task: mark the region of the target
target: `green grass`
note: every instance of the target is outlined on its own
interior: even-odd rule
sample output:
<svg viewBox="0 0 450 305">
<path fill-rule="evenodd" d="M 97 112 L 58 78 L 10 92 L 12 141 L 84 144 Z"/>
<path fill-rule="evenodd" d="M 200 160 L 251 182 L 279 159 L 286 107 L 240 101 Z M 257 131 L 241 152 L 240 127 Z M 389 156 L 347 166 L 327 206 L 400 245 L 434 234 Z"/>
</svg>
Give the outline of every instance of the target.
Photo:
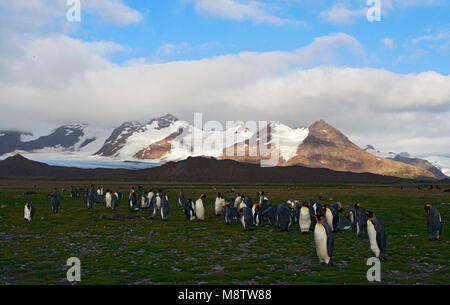
<svg viewBox="0 0 450 305">
<path fill-rule="evenodd" d="M 288 233 L 283 233 L 268 224 L 246 233 L 238 224 L 225 225 L 222 217 L 213 216 L 213 204 L 217 190 L 229 196 L 225 191 L 230 185 L 206 185 L 154 185 L 168 190 L 171 209 L 169 220 L 165 223 L 160 220 L 100 220 L 101 213 L 113 213 L 102 205 L 97 205 L 94 211 L 88 211 L 81 199 L 70 199 L 67 192 L 63 194 L 62 209 L 58 215 L 52 213 L 47 195 L 53 186 L 68 188 L 71 183 L 78 186 L 81 182 L 0 182 L 0 206 L 5 205 L 0 211 L 0 284 L 67 284 L 65 263 L 69 257 L 75 256 L 81 259 L 82 279 L 81 284 L 339 284 L 366 284 L 367 258 L 373 256 L 367 239 L 357 239 L 354 232 L 339 232 L 335 234 L 334 267 L 321 267 L 313 247 L 313 234 L 301 235 L 298 225 L 293 225 Z M 441 204 L 450 202 L 450 194 L 435 190 L 417 190 L 412 187 L 401 191 L 397 185 L 333 185 L 236 185 L 236 192 L 245 192 L 255 199 L 257 190 L 263 189 L 274 204 L 293 198 L 304 200 L 313 200 L 321 196 L 339 201 L 346 207 L 358 200 L 366 209 L 374 210 L 384 225 L 387 235 L 387 253 L 390 259 L 382 264 L 382 284 L 450 284 L 448 219 L 450 206 Z M 181 186 L 187 196 L 196 199 L 203 191 L 208 195 L 206 222 L 187 222 L 176 199 Z M 427 241 L 426 216 L 423 207 L 424 203 L 431 203 L 440 211 L 443 221 L 443 234 L 441 242 Z M 36 206 L 35 221 L 26 224 L 23 219 L 23 206 L 28 199 Z M 121 190 L 127 197 L 129 184 L 101 183 L 108 187 Z M 118 213 L 129 213 L 125 199 L 121 201 Z M 37 195 L 25 196 L 24 191 L 36 191 Z M 149 210 L 143 210 L 138 214 L 146 216 Z"/>
</svg>

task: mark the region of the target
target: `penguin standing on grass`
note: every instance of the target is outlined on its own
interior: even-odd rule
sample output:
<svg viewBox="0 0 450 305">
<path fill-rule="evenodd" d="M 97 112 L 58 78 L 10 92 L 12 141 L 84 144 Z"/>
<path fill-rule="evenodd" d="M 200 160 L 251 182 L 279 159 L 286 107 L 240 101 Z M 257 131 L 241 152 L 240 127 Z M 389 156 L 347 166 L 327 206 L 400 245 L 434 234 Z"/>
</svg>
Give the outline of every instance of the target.
<svg viewBox="0 0 450 305">
<path fill-rule="evenodd" d="M 161 200 L 161 218 L 164 222 L 165 221 L 168 219 L 170 208 L 167 196 L 165 192 L 164 195 Z"/>
<path fill-rule="evenodd" d="M 261 205 L 262 211 L 262 216 L 263 220 L 267 220 L 268 214 L 263 212 L 268 210 L 271 206 L 271 204 L 270 200 L 266 197 L 264 192 L 262 191 L 260 192 L 258 192 L 259 200 L 259 204 Z"/>
<path fill-rule="evenodd" d="M 386 234 L 383 226 L 381 223 L 372 211 L 365 211 L 365 215 L 367 216 L 367 232 L 369 239 L 370 244 L 370 248 L 377 258 L 385 260 L 387 259 L 385 252 L 386 250 Z"/>
<path fill-rule="evenodd" d="M 143 209 L 148 207 L 148 199 L 147 194 L 145 191 L 141 196 L 141 208 Z"/>
<path fill-rule="evenodd" d="M 107 190 L 105 196 L 105 202 L 106 208 L 111 208 L 112 206 L 112 196 L 109 190 Z"/>
<path fill-rule="evenodd" d="M 427 218 L 428 238 L 430 240 L 439 240 L 441 235 L 442 235 L 442 222 L 441 217 L 439 213 L 436 208 L 429 204 L 425 204 L 424 208 L 427 214 Z"/>
<path fill-rule="evenodd" d="M 157 214 L 156 199 L 156 193 L 151 199 L 149 203 L 149 217 L 150 219 L 154 219 L 155 215 Z"/>
<path fill-rule="evenodd" d="M 183 190 L 181 190 L 178 197 L 178 202 L 181 207 L 184 207 L 185 205 L 185 198 Z"/>
<path fill-rule="evenodd" d="M 147 207 L 150 208 L 151 202 L 154 196 L 154 194 L 153 190 L 149 190 L 151 191 L 147 192 L 146 197 L 147 195 Z"/>
<path fill-rule="evenodd" d="M 367 216 L 365 213 L 365 209 L 359 205 L 361 204 L 359 203 L 355 203 L 354 207 L 356 212 L 356 229 L 357 237 L 361 237 L 362 238 L 367 236 Z"/>
<path fill-rule="evenodd" d="M 278 206 L 276 214 L 278 227 L 279 227 L 281 232 L 286 232 L 288 231 L 292 221 L 292 216 L 290 208 L 287 203 L 282 203 Z"/>
<path fill-rule="evenodd" d="M 319 214 L 315 215 L 316 221 L 314 232 L 314 242 L 316 250 L 317 255 L 321 264 L 324 265 L 332 265 L 332 256 L 334 248 L 334 244 L 333 235 L 332 231 L 322 213 L 320 210 Z"/>
<path fill-rule="evenodd" d="M 299 224 L 300 228 L 302 233 L 307 233 L 310 231 L 312 222 L 311 220 L 310 207 L 308 202 L 303 202 L 301 208 L 300 207 Z"/>
<path fill-rule="evenodd" d="M 95 190 L 93 184 L 91 184 L 90 188 L 87 189 L 86 196 L 86 200 L 87 208 L 89 209 L 93 209 L 95 206 L 96 191 Z"/>
<path fill-rule="evenodd" d="M 118 209 L 119 201 L 119 196 L 117 192 L 114 192 L 114 190 L 111 190 L 110 195 L 111 193 L 111 208 L 112 210 L 116 210 Z"/>
<path fill-rule="evenodd" d="M 156 193 L 156 208 L 159 213 L 161 206 L 161 191 L 160 191 Z"/>
<path fill-rule="evenodd" d="M 139 211 L 140 209 L 138 205 L 137 207 L 136 194 L 134 188 L 135 187 L 132 187 L 130 192 L 128 201 L 129 203 L 129 207 L 131 211 Z"/>
<path fill-rule="evenodd" d="M 223 197 L 219 192 L 215 200 L 214 211 L 216 216 L 218 216 L 222 215 L 223 211 L 223 207 L 224 199 Z"/>
<path fill-rule="evenodd" d="M 25 204 L 24 209 L 24 220 L 30 222 L 34 219 L 34 215 L 35 211 L 34 204 L 31 202 L 29 202 Z"/>
<path fill-rule="evenodd" d="M 58 213 L 60 208 L 60 197 L 58 193 L 56 188 L 54 188 L 54 192 L 51 195 L 52 199 L 51 200 L 51 204 L 53 212 L 54 213 Z"/>
<path fill-rule="evenodd" d="M 238 214 L 240 221 L 241 224 L 244 230 L 246 231 L 250 230 L 253 224 L 253 220 L 252 213 L 251 209 L 249 208 L 242 202 L 240 206 L 240 208 Z"/>
<path fill-rule="evenodd" d="M 267 218 L 269 222 L 272 226 L 278 226 L 277 218 L 277 214 L 278 206 L 271 206 L 262 212 L 261 214 L 263 218 Z"/>
<path fill-rule="evenodd" d="M 350 206 L 346 209 L 345 214 L 345 218 L 347 218 L 351 223 L 351 229 L 354 230 L 355 230 L 356 226 L 356 211 L 354 207 L 355 206 Z"/>
<path fill-rule="evenodd" d="M 195 206 L 191 198 L 188 198 L 184 205 L 184 212 L 187 220 L 190 221 L 194 220 L 196 218 L 195 213 Z"/>
<path fill-rule="evenodd" d="M 224 216 L 225 224 L 230 225 L 232 224 L 233 220 L 233 219 L 237 213 L 236 214 L 235 209 L 232 203 L 228 202 L 224 202 L 223 205 L 223 214 Z"/>
<path fill-rule="evenodd" d="M 253 224 L 258 227 L 262 225 L 262 214 L 261 216 L 262 207 L 260 204 L 256 203 L 252 205 L 252 212 Z"/>
<path fill-rule="evenodd" d="M 205 219 L 205 211 L 204 202 L 206 199 L 206 195 L 204 194 L 202 194 L 200 198 L 196 201 L 195 206 L 195 213 L 198 220 L 199 221 L 204 221 Z"/>
</svg>

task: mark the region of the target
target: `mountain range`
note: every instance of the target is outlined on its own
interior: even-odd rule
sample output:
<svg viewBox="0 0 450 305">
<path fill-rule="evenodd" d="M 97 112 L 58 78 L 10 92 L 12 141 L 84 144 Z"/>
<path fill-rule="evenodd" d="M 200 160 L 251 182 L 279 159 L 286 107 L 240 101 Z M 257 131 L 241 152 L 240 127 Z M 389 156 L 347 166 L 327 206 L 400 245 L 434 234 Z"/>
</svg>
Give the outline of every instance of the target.
<svg viewBox="0 0 450 305">
<path fill-rule="evenodd" d="M 406 178 L 443 179 L 447 176 L 434 164 L 420 158 L 412 158 L 405 153 L 381 153 L 370 145 L 362 149 L 349 140 L 344 134 L 324 121 L 318 121 L 307 127 L 292 128 L 279 122 L 271 122 L 267 127 L 252 131 L 244 125 L 236 125 L 224 130 L 210 129 L 200 130 L 188 122 L 179 120 L 172 115 L 168 114 L 144 123 L 134 121 L 124 123 L 115 129 L 102 129 L 87 125 L 75 124 L 65 125 L 53 130 L 50 134 L 29 140 L 32 134 L 22 131 L 0 131 L 0 155 L 9 156 L 19 153 L 33 155 L 41 159 L 52 159 L 105 160 L 167 162 L 184 160 L 190 157 L 213 157 L 219 159 L 229 159 L 241 162 L 255 164 L 269 158 L 259 149 L 273 153 L 278 166 L 300 166 L 312 168 L 324 168 L 342 172 L 369 173 Z M 193 134 L 201 134 L 203 142 L 212 145 L 204 145 L 203 149 L 198 151 L 192 148 Z M 237 155 L 240 150 L 246 154 Z M 230 155 L 229 151 L 236 152 Z"/>
</svg>

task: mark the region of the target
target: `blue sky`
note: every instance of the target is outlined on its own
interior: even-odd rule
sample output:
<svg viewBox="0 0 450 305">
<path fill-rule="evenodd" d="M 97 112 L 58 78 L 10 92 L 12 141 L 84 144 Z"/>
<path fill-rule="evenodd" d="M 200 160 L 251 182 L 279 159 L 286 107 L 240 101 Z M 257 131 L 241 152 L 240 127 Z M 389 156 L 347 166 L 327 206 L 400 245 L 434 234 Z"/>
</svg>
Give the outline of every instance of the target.
<svg viewBox="0 0 450 305">
<path fill-rule="evenodd" d="M 381 21 L 368 22 L 366 0 L 345 0 L 337 1 L 313 0 L 81 0 L 81 22 L 69 22 L 66 17 L 68 0 L 15 0 L 0 2 L 0 98 L 3 110 L 0 114 L 0 129 L 45 130 L 67 123 L 86 123 L 110 128 L 131 120 L 145 121 L 169 113 L 192 122 L 194 112 L 203 112 L 205 120 L 270 120 L 281 121 L 292 126 L 307 126 L 321 118 L 341 130 L 360 146 L 371 144 L 385 151 L 406 151 L 416 155 L 449 155 L 450 131 L 450 37 L 449 0 L 380 0 Z"/>
<path fill-rule="evenodd" d="M 112 41 L 126 47 L 126 51 L 116 54 L 110 59 L 119 63 L 138 57 L 153 62 L 196 59 L 246 51 L 290 51 L 310 43 L 315 37 L 337 32 L 344 32 L 356 38 L 363 46 L 367 54 L 364 61 L 353 61 L 351 57 L 343 61 L 342 65 L 377 67 L 400 73 L 422 72 L 432 70 L 448 74 L 450 69 L 449 51 L 450 45 L 450 24 L 448 14 L 450 6 L 448 1 L 413 1 L 409 4 L 404 1 L 389 1 L 389 6 L 385 8 L 381 0 L 381 22 L 369 22 L 362 13 L 354 17 L 344 17 L 339 21 L 325 17 L 325 13 L 334 8 L 343 8 L 349 11 L 365 11 L 369 8 L 364 1 L 259 1 L 263 6 L 261 10 L 269 15 L 286 21 L 285 25 L 254 21 L 255 17 L 236 18 L 217 15 L 213 12 L 196 8 L 196 1 L 168 0 L 164 1 L 134 0 L 123 3 L 139 12 L 143 18 L 141 21 L 125 26 L 116 26 L 96 20 L 96 15 L 82 10 L 82 21 L 79 28 L 71 33 L 72 37 L 78 38 L 88 41 L 105 40 Z M 245 4 L 250 1 L 240 1 Z M 413 43 L 422 37 L 421 41 Z M 170 49 L 163 48 L 170 45 Z"/>
</svg>

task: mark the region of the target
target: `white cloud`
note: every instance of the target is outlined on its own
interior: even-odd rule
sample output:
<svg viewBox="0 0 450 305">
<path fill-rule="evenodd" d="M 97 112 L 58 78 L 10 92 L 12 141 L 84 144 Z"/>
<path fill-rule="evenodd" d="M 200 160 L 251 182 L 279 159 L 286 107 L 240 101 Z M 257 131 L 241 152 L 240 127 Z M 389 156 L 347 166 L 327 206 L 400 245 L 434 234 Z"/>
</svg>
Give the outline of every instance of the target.
<svg viewBox="0 0 450 305">
<path fill-rule="evenodd" d="M 107 23 L 111 23 L 120 26 L 124 26 L 141 22 L 144 19 L 142 14 L 138 11 L 128 6 L 121 1 L 123 0 L 91 0 L 87 1 L 83 1 L 83 5 L 87 10 L 91 11 L 100 16 L 103 21 Z"/>
<path fill-rule="evenodd" d="M 353 23 L 358 19 L 365 18 L 368 10 L 370 6 L 366 6 L 366 0 L 341 0 L 335 1 L 334 5 L 329 8 L 322 11 L 319 15 L 321 19 L 335 24 L 344 25 Z M 381 18 L 384 18 L 395 11 L 399 11 L 414 7 L 420 7 L 437 6 L 445 4 L 445 0 L 381 0 L 380 4 L 381 12 Z"/>
<path fill-rule="evenodd" d="M 390 49 L 394 48 L 394 40 L 391 38 L 386 38 L 382 39 L 382 41 L 383 45 L 387 48 L 392 48 Z"/>
<path fill-rule="evenodd" d="M 15 0 L 13 1 L 0 1 L 0 8 L 3 12 L 1 14 L 0 25 L 5 28 L 10 28 L 24 32 L 40 32 L 44 31 L 58 32 L 78 27 L 79 23 L 66 21 L 66 14 L 69 8 L 66 3 L 66 0 Z M 141 22 L 144 16 L 138 11 L 124 4 L 122 0 L 89 0 L 87 1 L 81 1 L 81 13 L 82 23 L 84 13 L 88 13 L 93 15 L 100 21 L 107 24 L 112 24 L 118 26 L 124 26 Z"/>
<path fill-rule="evenodd" d="M 243 21 L 248 20 L 255 24 L 270 24 L 279 26 L 284 25 L 297 23 L 296 21 L 278 17 L 270 12 L 265 3 L 259 1 L 253 0 L 241 1 L 243 0 L 216 0 L 212 1 L 208 0 L 181 0 L 184 2 L 193 3 L 197 12 L 213 17 Z"/>
<path fill-rule="evenodd" d="M 413 154 L 427 153 L 437 155 L 447 153 L 450 140 L 450 77 L 434 72 L 404 75 L 378 69 L 346 68 L 332 65 L 340 63 L 342 58 L 365 58 L 364 50 L 355 38 L 342 32 L 317 38 L 307 46 L 290 52 L 247 52 L 198 60 L 170 62 L 161 64 L 150 64 L 140 60 L 132 61 L 122 66 L 112 64 L 107 58 L 109 50 L 121 51 L 121 47 L 107 42 L 87 43 L 61 35 L 40 38 L 18 48 L 23 48 L 18 60 L 11 60 L 12 70 L 0 79 L 2 110 L 0 114 L 0 128 L 27 129 L 42 121 L 55 125 L 67 122 L 83 122 L 113 126 L 129 120 L 146 120 L 168 112 L 187 120 L 191 120 L 194 112 L 199 111 L 204 113 L 205 120 L 280 120 L 293 126 L 311 124 L 314 120 L 324 119 L 341 130 L 360 145 L 370 144 L 396 151 L 407 151 Z"/>
<path fill-rule="evenodd" d="M 436 33 L 425 35 L 412 39 L 411 41 L 413 45 L 417 45 L 423 43 L 428 43 L 430 48 L 438 49 L 442 51 L 450 51 L 450 30 L 440 30 L 442 31 L 437 31 Z"/>
<path fill-rule="evenodd" d="M 356 19 L 361 18 L 366 15 L 367 8 L 352 9 L 348 9 L 344 3 L 337 3 L 331 8 L 320 13 L 320 18 L 327 21 L 337 24 L 349 24 L 356 20 Z"/>
</svg>

